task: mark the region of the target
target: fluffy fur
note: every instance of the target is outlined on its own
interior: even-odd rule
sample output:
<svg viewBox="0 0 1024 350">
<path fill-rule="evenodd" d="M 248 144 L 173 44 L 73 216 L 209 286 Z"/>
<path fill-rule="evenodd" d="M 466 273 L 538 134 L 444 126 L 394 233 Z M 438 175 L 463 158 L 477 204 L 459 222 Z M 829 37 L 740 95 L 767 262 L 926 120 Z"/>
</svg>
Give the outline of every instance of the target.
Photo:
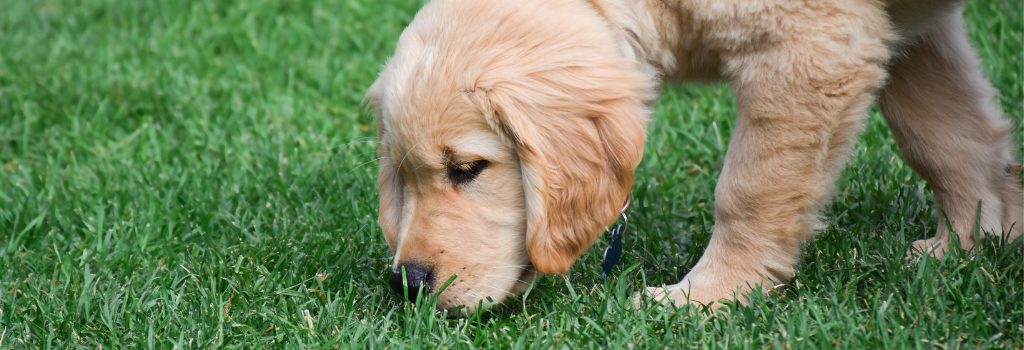
<svg viewBox="0 0 1024 350">
<path fill-rule="evenodd" d="M 468 313 L 489 296 L 497 302 L 528 287 L 537 273 L 563 274 L 615 218 L 634 180 L 633 169 L 642 157 L 649 105 L 663 81 L 729 81 L 736 91 L 739 115 L 715 192 L 715 230 L 705 254 L 679 284 L 648 289 L 647 294 L 664 302 L 707 304 L 791 279 L 803 243 L 816 230 L 818 209 L 828 200 L 870 104 L 877 99 L 908 164 L 933 187 L 940 212 L 952 225 L 939 225 L 935 237 L 913 243 L 919 250 L 941 256 L 955 231 L 966 249 L 973 246 L 976 207 L 981 200 L 980 226 L 988 233 L 1012 239 L 1022 234 L 1022 195 L 1008 135 L 1009 125 L 993 101 L 995 92 L 979 73 L 978 63 L 965 38 L 958 1 L 894 0 L 744 0 L 635 1 L 623 0 L 436 0 L 425 6 L 402 34 L 397 49 L 366 96 L 378 113 L 380 226 L 395 256 L 394 268 L 414 264 L 429 268 L 431 293 L 452 276 L 458 277 L 438 298 L 439 310 L 466 304 Z M 457 174 L 484 163 L 468 182 Z"/>
</svg>

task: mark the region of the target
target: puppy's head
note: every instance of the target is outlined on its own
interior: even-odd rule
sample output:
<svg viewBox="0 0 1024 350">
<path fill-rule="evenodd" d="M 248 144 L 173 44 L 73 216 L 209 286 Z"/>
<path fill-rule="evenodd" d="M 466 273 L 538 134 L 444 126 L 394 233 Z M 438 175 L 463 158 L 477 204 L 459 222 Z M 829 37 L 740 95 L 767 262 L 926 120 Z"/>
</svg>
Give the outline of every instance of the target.
<svg viewBox="0 0 1024 350">
<path fill-rule="evenodd" d="M 380 215 L 379 223 L 395 258 L 392 286 L 399 290 L 403 282 L 414 288 L 422 284 L 432 294 L 453 275 L 455 281 L 437 297 L 439 310 L 465 305 L 468 313 L 487 298 L 496 301 L 525 290 L 537 273 L 563 274 L 617 216 L 633 182 L 633 170 L 642 156 L 648 102 L 653 79 L 634 61 L 623 58 L 621 43 L 595 11 L 582 2 L 528 1 L 514 4 L 501 1 L 445 0 L 429 3 L 402 34 L 395 52 L 366 96 L 378 114 Z"/>
</svg>

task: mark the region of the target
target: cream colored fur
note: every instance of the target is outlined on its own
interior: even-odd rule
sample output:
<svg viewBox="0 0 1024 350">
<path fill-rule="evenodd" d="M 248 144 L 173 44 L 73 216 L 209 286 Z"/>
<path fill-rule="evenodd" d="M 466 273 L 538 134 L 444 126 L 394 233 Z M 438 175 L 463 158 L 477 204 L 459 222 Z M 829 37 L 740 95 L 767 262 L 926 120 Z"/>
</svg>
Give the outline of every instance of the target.
<svg viewBox="0 0 1024 350">
<path fill-rule="evenodd" d="M 820 207 L 828 201 L 870 104 L 877 98 L 907 162 L 933 187 L 939 209 L 967 249 L 973 246 L 976 205 L 981 201 L 981 226 L 986 233 L 1013 239 L 1021 235 L 1024 209 L 1008 135 L 1009 125 L 993 102 L 995 92 L 978 72 L 978 62 L 966 40 L 958 2 L 914 0 L 822 0 L 818 1 L 752 0 L 631 1 L 625 0 L 436 0 L 425 6 L 402 34 L 397 49 L 366 96 L 379 113 L 380 223 L 398 266 L 414 261 L 434 269 L 433 292 L 450 276 L 458 277 L 438 298 L 439 310 L 467 304 L 469 313 L 487 296 L 497 301 L 524 290 L 538 273 L 563 274 L 615 218 L 633 182 L 633 170 L 642 155 L 649 106 L 662 81 L 730 81 L 736 93 L 739 115 L 715 194 L 715 230 L 704 256 L 678 284 L 648 290 L 647 294 L 664 302 L 709 304 L 791 279 L 803 243 L 815 233 Z M 913 243 L 916 248 L 941 256 L 949 241 L 949 228 L 940 224 L 934 238 Z M 488 166 L 470 182 L 456 183 L 450 177 L 460 166 L 483 160 Z"/>
</svg>

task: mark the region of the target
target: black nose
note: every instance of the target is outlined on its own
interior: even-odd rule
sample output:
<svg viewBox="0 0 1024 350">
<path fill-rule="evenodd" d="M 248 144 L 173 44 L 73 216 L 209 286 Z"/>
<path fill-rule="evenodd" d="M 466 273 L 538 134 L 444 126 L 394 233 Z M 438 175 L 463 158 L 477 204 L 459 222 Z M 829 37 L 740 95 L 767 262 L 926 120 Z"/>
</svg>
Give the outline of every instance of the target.
<svg viewBox="0 0 1024 350">
<path fill-rule="evenodd" d="M 419 292 L 429 293 L 430 285 L 433 281 L 433 276 L 432 269 L 424 265 L 417 262 L 411 262 L 409 263 L 403 263 L 393 270 L 388 280 L 391 288 L 398 294 L 407 296 L 409 301 L 415 301 Z M 403 269 L 405 274 L 405 278 L 403 281 Z"/>
</svg>

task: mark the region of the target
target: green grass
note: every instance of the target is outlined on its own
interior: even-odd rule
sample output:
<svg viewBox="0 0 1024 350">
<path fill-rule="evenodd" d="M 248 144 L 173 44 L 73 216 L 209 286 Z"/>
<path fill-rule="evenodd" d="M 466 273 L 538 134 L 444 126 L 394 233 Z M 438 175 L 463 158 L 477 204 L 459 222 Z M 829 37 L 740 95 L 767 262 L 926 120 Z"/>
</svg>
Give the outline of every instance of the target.
<svg viewBox="0 0 1024 350">
<path fill-rule="evenodd" d="M 299 348 L 511 348 L 543 344 L 559 348 L 1022 348 L 1024 329 L 1024 262 L 1019 247 L 987 243 L 976 253 L 954 251 L 942 260 L 906 258 L 908 242 L 931 235 L 936 222 L 929 188 L 904 165 L 882 119 L 874 112 L 838 187 L 836 202 L 825 211 L 832 224 L 808 245 L 796 278 L 784 292 L 754 299 L 749 307 L 731 306 L 726 316 L 708 317 L 690 308 L 631 310 L 625 305 L 642 286 L 677 282 L 700 255 L 711 233 L 713 191 L 735 116 L 732 95 L 724 85 L 671 87 L 660 98 L 644 161 L 639 168 L 624 259 L 607 285 L 599 284 L 599 248 L 585 254 L 567 276 L 546 277 L 528 294 L 468 319 L 448 320 L 425 308 L 401 303 L 385 284 L 391 255 L 377 228 L 373 120 L 361 109 L 360 100 L 420 3 L 363 1 L 0 0 L 0 259 L 0 348 Z M 1017 152 L 1021 144 L 1024 4 L 1013 0 L 969 1 L 966 15 L 972 38 L 1001 97 L 1002 109 L 1015 123 Z"/>
</svg>

